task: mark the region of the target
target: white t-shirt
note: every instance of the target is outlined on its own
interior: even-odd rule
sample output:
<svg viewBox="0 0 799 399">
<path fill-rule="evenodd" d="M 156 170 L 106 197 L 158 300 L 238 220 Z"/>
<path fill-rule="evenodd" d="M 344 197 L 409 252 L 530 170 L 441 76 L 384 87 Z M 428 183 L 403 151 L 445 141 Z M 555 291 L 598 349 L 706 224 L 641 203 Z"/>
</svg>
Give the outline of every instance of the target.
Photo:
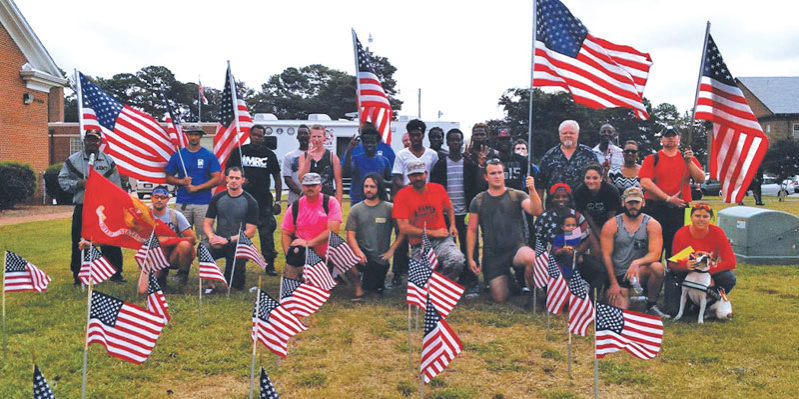
<svg viewBox="0 0 799 399">
<path fill-rule="evenodd" d="M 403 175 L 403 184 L 407 186 L 410 182 L 406 173 L 406 165 L 412 161 L 420 161 L 424 163 L 427 171 L 427 181 L 429 181 L 432 168 L 438 160 L 438 156 L 437 152 L 429 148 L 425 147 L 425 150 L 421 157 L 417 157 L 407 148 L 400 150 L 396 155 L 392 171 L 392 174 L 397 175 Z"/>
<path fill-rule="evenodd" d="M 287 177 L 291 177 L 294 182 L 299 186 L 298 173 L 299 164 L 298 163 L 299 157 L 304 151 L 297 149 L 285 154 L 282 164 L 282 176 Z M 301 196 L 289 190 L 288 197 L 288 204 L 291 204 Z"/>
<path fill-rule="evenodd" d="M 620 169 L 624 162 L 623 155 L 623 151 L 620 147 L 616 146 L 612 143 L 608 143 L 608 152 L 610 159 L 610 163 L 611 169 Z M 602 165 L 606 159 L 606 155 L 600 149 L 599 144 L 593 148 L 593 152 L 596 154 L 599 164 Z"/>
</svg>

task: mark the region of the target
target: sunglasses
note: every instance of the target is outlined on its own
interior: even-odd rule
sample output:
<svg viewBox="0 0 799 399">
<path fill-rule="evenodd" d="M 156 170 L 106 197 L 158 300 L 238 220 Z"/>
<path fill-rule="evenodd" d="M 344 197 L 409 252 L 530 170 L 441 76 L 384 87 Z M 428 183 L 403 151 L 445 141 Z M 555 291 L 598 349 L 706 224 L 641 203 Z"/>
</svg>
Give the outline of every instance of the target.
<svg viewBox="0 0 799 399">
<path fill-rule="evenodd" d="M 625 149 L 624 151 L 623 149 L 623 153 L 628 154 L 634 154 L 638 153 L 638 150 Z"/>
<path fill-rule="evenodd" d="M 487 161 L 486 160 L 487 164 L 493 165 L 497 165 L 502 164 L 502 161 L 500 159 L 496 158 L 492 158 Z"/>
<path fill-rule="evenodd" d="M 712 209 L 709 204 L 703 203 L 698 203 L 693 206 L 693 209 L 698 209 L 702 210 L 711 211 Z"/>
</svg>

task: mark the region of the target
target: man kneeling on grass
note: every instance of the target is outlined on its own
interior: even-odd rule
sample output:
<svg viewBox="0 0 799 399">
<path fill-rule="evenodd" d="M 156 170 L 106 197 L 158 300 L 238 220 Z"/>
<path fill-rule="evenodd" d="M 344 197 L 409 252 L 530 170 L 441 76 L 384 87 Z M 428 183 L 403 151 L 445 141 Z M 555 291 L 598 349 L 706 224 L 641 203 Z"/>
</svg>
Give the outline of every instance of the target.
<svg viewBox="0 0 799 399">
<path fill-rule="evenodd" d="M 467 237 L 467 253 L 472 254 L 477 243 L 477 233 L 478 225 L 482 231 L 483 245 L 482 263 L 478 264 L 473 257 L 468 257 L 468 265 L 477 276 L 482 270 L 484 279 L 489 285 L 492 298 L 495 302 L 502 303 L 506 301 L 510 293 L 510 267 L 516 268 L 518 273 L 525 273 L 531 276 L 536 252 L 525 244 L 525 220 L 522 216 L 522 211 L 534 216 L 542 213 L 542 203 L 535 189 L 534 179 L 528 176 L 526 180 L 527 187 L 531 195 L 505 186 L 504 164 L 496 158 L 487 162 L 485 179 L 488 183 L 488 190 L 481 192 L 471 201 Z"/>
</svg>

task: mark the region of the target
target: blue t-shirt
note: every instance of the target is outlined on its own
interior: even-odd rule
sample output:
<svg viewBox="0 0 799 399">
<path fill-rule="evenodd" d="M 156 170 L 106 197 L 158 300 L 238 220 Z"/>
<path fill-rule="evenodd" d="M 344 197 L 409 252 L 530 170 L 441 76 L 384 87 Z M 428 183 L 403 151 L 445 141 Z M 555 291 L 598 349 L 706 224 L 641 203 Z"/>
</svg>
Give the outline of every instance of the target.
<svg viewBox="0 0 799 399">
<path fill-rule="evenodd" d="M 386 180 L 390 180 L 392 164 L 383 156 L 376 154 L 373 158 L 369 158 L 363 153 L 351 155 L 352 170 L 351 171 L 351 182 L 350 191 L 351 205 L 354 205 L 363 200 L 363 180 L 369 173 L 377 173 Z M 342 159 L 342 167 L 344 162 L 346 158 Z"/>
<path fill-rule="evenodd" d="M 379 141 L 376 151 L 376 154 L 385 157 L 389 161 L 390 165 L 394 165 L 395 154 L 391 146 L 382 141 Z M 361 142 L 352 150 L 351 156 L 361 155 L 365 154 L 365 150 Z M 342 159 L 342 167 L 343 165 L 343 158 Z"/>
<path fill-rule="evenodd" d="M 210 180 L 212 174 L 221 171 L 220 165 L 217 159 L 213 153 L 202 147 L 194 153 L 183 147 L 180 151 L 188 176 L 192 178 L 192 183 L 194 186 L 203 184 Z M 179 186 L 176 202 L 183 204 L 194 204 L 201 205 L 208 204 L 212 197 L 212 189 L 204 190 L 189 194 L 184 186 Z M 176 151 L 171 157 L 166 168 L 166 173 L 181 178 L 185 177 L 180 157 Z"/>
</svg>

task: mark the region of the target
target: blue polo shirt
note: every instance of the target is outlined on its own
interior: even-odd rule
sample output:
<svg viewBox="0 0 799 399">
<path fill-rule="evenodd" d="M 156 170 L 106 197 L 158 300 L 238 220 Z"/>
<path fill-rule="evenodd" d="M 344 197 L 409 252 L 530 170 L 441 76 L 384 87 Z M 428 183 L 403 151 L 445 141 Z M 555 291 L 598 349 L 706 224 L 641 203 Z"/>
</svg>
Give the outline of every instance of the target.
<svg viewBox="0 0 799 399">
<path fill-rule="evenodd" d="M 180 149 L 180 157 L 176 151 L 171 157 L 166 167 L 166 173 L 181 178 L 185 177 L 183 169 L 183 162 L 190 178 L 194 186 L 203 184 L 210 180 L 212 174 L 221 171 L 220 165 L 217 159 L 213 153 L 205 148 L 201 147 L 198 151 L 192 152 L 185 148 Z M 212 197 L 212 189 L 203 190 L 193 193 L 189 193 L 184 186 L 179 186 L 176 201 L 177 203 L 202 205 L 209 204 Z"/>
</svg>

